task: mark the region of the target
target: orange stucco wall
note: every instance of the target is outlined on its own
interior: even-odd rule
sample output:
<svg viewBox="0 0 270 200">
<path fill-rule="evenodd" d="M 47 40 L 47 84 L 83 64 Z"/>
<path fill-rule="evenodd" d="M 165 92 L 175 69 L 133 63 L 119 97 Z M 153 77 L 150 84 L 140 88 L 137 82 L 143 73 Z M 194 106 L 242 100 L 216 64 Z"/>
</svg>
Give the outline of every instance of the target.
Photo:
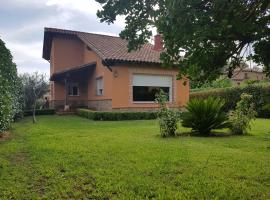
<svg viewBox="0 0 270 200">
<path fill-rule="evenodd" d="M 64 38 L 56 37 L 53 39 L 52 46 L 52 51 L 53 55 L 51 55 L 52 65 L 52 71 L 55 72 L 65 70 L 72 67 L 77 66 L 84 64 L 84 44 L 79 40 L 77 40 L 69 38 Z"/>
<path fill-rule="evenodd" d="M 75 66 L 83 65 L 84 63 L 84 45 L 80 40 L 76 40 L 71 38 L 59 37 L 55 37 L 54 39 L 53 37 L 52 45 L 50 61 L 50 74 L 51 74 L 71 68 Z M 51 99 L 57 101 L 63 101 L 65 98 L 65 87 L 64 82 L 53 82 L 55 83 L 51 83 Z M 87 84 L 85 87 L 85 82 L 87 82 L 87 80 L 81 80 L 83 81 L 79 81 L 80 93 L 80 95 L 75 97 L 70 96 L 68 100 L 87 100 L 87 93 L 88 95 L 87 88 Z"/>
<path fill-rule="evenodd" d="M 172 98 L 172 102 L 168 106 L 175 107 L 182 107 L 188 102 L 189 98 L 189 82 L 187 79 L 179 80 L 176 79 L 178 72 L 176 69 L 166 69 L 149 65 L 127 65 L 125 66 L 113 67 L 113 74 L 116 74 L 113 77 L 113 87 L 112 106 L 114 109 L 143 108 L 153 108 L 157 107 L 157 103 L 134 103 L 132 99 L 132 78 L 133 74 L 161 75 L 172 76 L 173 80 L 173 87 L 172 91 L 173 93 Z"/>
<path fill-rule="evenodd" d="M 53 40 L 51 54 L 51 74 L 57 72 L 81 65 L 93 62 L 96 62 L 96 68 L 90 71 L 88 80 L 79 80 L 80 93 L 80 97 L 69 97 L 69 99 L 74 100 L 94 101 L 105 100 L 111 100 L 111 105 L 112 109 L 147 108 L 154 108 L 158 105 L 154 103 L 134 103 L 132 100 L 132 75 L 135 73 L 157 75 L 169 75 L 173 77 L 173 99 L 169 106 L 176 107 L 180 107 L 185 105 L 189 99 L 189 80 L 176 80 L 177 73 L 177 69 L 165 69 L 160 67 L 149 65 L 129 65 L 113 66 L 111 67 L 112 71 L 102 64 L 102 60 L 100 58 L 95 52 L 88 48 L 79 40 L 68 38 L 54 38 Z M 51 90 L 52 100 L 63 101 L 65 98 L 65 89 L 64 82 L 54 82 L 51 86 Z M 96 96 L 96 79 L 103 76 L 104 95 L 100 96 Z M 187 82 L 184 86 L 183 82 Z"/>
<path fill-rule="evenodd" d="M 96 53 L 91 50 L 90 50 L 85 47 L 84 58 L 84 63 L 87 63 L 96 62 L 96 68 L 94 72 L 90 74 L 90 78 L 88 84 L 88 99 L 91 100 L 107 100 L 112 99 L 112 73 L 107 67 L 102 64 L 102 61 Z M 104 95 L 100 96 L 96 95 L 96 79 L 100 77 L 103 77 L 103 82 L 104 86 L 103 91 L 104 89 Z"/>
</svg>

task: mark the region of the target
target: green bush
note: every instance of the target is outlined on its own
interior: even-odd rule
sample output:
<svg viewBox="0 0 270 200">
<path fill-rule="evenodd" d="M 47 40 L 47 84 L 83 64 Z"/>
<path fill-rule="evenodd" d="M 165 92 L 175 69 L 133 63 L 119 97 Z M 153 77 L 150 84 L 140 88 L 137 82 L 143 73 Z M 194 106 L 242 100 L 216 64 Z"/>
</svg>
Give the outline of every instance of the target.
<svg viewBox="0 0 270 200">
<path fill-rule="evenodd" d="M 55 110 L 53 109 L 39 109 L 41 110 L 36 110 L 36 115 L 54 115 L 55 114 Z M 28 111 L 24 111 L 24 116 L 32 116 L 32 112 L 34 111 L 30 110 L 26 110 Z"/>
<path fill-rule="evenodd" d="M 157 103 L 159 104 L 158 119 L 159 119 L 160 133 L 162 137 L 173 136 L 177 135 L 176 134 L 177 127 L 177 123 L 179 119 L 176 112 L 173 110 L 169 109 L 167 105 L 166 106 L 167 100 L 167 96 L 162 90 L 157 94 L 156 99 Z"/>
<path fill-rule="evenodd" d="M 209 97 L 208 99 L 194 99 L 190 101 L 187 105 L 186 110 L 187 108 L 187 112 L 183 113 L 182 118 L 182 125 L 185 127 L 192 128 L 193 131 L 200 135 L 209 135 L 212 129 L 218 129 L 228 127 L 227 114 L 223 111 L 223 107 L 225 103 L 224 100 L 223 100 L 216 98 Z"/>
<path fill-rule="evenodd" d="M 145 120 L 156 119 L 157 117 L 157 112 L 117 112 L 115 111 L 111 112 L 93 111 L 86 109 L 77 109 L 76 112 L 79 116 L 93 120 L 100 121 L 112 121 L 131 120 Z"/>
<path fill-rule="evenodd" d="M 20 90 L 20 86 L 19 79 L 17 75 L 17 71 L 15 63 L 13 63 L 12 58 L 12 56 L 9 50 L 5 47 L 5 43 L 0 39 L 0 134 L 9 128 L 10 124 L 13 120 L 21 111 L 22 106 L 20 104 L 20 99 L 21 95 Z"/>
<path fill-rule="evenodd" d="M 250 129 L 250 124 L 251 120 L 254 120 L 256 115 L 256 112 L 254 108 L 254 103 L 252 100 L 252 95 L 251 95 L 244 93 L 241 96 L 241 100 L 238 102 L 235 110 L 230 112 L 229 118 L 230 124 L 230 128 L 232 132 L 232 133 L 241 135 L 246 134 L 247 134 L 247 130 Z"/>
<path fill-rule="evenodd" d="M 215 97 L 223 99 L 225 101 L 224 110 L 224 111 L 228 112 L 231 110 L 235 109 L 236 107 L 237 102 L 240 101 L 240 97 L 242 93 L 246 93 L 252 95 L 252 101 L 253 99 L 255 109 L 258 114 L 257 116 L 266 118 L 270 117 L 270 112 L 266 109 L 263 107 L 267 104 L 270 103 L 270 84 L 258 84 L 254 85 L 248 85 L 237 87 L 226 88 L 220 89 L 214 89 L 197 92 L 192 92 L 190 95 L 190 99 L 206 99 L 209 97 Z"/>
</svg>

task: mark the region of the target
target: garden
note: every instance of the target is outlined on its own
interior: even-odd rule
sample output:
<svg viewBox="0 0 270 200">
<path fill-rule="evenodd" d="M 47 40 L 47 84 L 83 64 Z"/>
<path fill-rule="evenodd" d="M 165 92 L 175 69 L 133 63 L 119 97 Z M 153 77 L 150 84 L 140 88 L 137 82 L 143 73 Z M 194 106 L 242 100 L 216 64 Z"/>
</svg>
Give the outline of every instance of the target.
<svg viewBox="0 0 270 200">
<path fill-rule="evenodd" d="M 192 98 L 184 111 L 168 109 L 166 102 L 166 94 L 161 91 L 157 98 L 160 108 L 158 112 L 99 112 L 83 109 L 78 109 L 77 116 L 58 116 L 51 112 L 41 112 L 36 114 L 47 114 L 47 116 L 37 116 L 37 123 L 33 123 L 32 118 L 26 117 L 18 122 L 12 124 L 10 129 L 0 140 L 0 193 L 1 199 L 270 199 L 270 173 L 270 119 L 255 118 L 265 106 L 257 105 L 251 92 L 247 93 L 239 92 L 238 101 L 230 111 L 225 112 L 228 101 L 222 97 Z"/>
<path fill-rule="evenodd" d="M 104 121 L 94 121 L 75 116 L 54 116 L 38 116 L 38 123 L 33 125 L 31 118 L 27 117 L 12 126 L 9 139 L 4 141 L 0 141 L 0 182 L 1 188 L 0 193 L 1 199 L 270 199 L 270 182 L 270 119 L 256 119 L 251 125 L 249 136 L 241 136 L 199 137 L 182 136 L 162 138 L 159 134 L 158 120 Z M 179 126 L 176 132 L 190 132 L 190 129 Z"/>
</svg>

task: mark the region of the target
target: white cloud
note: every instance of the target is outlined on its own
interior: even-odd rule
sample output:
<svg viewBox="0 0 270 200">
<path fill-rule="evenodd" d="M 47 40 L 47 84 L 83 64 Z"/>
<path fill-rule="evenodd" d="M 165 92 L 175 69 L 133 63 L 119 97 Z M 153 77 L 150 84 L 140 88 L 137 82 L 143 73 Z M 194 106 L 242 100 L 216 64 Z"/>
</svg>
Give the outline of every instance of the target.
<svg viewBox="0 0 270 200">
<path fill-rule="evenodd" d="M 75 0 L 77 1 L 71 0 L 48 0 L 46 4 L 48 6 L 57 6 L 59 9 L 64 10 L 74 10 L 78 11 L 82 13 L 88 14 L 95 15 L 97 10 L 101 8 L 101 6 L 96 1 L 92 0 Z"/>
</svg>

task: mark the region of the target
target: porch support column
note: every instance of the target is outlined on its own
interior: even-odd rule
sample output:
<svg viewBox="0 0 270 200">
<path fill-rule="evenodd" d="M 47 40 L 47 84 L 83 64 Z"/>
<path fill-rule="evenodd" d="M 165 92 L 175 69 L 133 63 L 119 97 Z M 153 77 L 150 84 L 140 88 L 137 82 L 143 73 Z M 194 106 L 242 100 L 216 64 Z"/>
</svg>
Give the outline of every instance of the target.
<svg viewBox="0 0 270 200">
<path fill-rule="evenodd" d="M 68 80 L 67 75 L 64 80 L 65 84 L 65 108 L 68 104 Z"/>
</svg>

